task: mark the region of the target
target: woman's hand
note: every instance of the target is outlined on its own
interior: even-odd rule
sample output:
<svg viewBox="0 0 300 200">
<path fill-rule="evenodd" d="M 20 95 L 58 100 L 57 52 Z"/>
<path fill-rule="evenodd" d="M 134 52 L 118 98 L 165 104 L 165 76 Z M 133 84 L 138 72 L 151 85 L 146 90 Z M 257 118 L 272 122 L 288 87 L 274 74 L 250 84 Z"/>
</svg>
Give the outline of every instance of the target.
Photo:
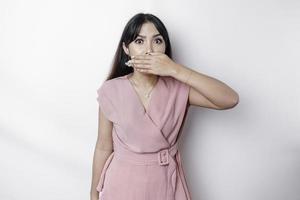
<svg viewBox="0 0 300 200">
<path fill-rule="evenodd" d="M 169 76 L 174 73 L 174 72 L 178 66 L 178 64 L 176 63 L 166 55 L 167 54 L 157 52 L 153 52 L 145 55 L 139 55 L 131 56 L 131 61 L 130 59 L 127 63 L 128 65 L 134 67 L 137 71 L 145 73 L 149 73 L 158 75 L 163 76 Z"/>
</svg>

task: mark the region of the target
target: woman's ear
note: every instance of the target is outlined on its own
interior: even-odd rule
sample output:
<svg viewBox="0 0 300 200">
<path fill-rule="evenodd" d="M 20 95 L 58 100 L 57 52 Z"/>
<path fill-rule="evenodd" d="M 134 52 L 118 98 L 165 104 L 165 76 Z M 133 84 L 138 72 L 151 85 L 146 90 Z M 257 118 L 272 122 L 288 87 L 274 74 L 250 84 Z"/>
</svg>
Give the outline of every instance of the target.
<svg viewBox="0 0 300 200">
<path fill-rule="evenodd" d="M 122 42 L 122 46 L 125 53 L 129 56 L 129 51 L 124 42 Z"/>
</svg>

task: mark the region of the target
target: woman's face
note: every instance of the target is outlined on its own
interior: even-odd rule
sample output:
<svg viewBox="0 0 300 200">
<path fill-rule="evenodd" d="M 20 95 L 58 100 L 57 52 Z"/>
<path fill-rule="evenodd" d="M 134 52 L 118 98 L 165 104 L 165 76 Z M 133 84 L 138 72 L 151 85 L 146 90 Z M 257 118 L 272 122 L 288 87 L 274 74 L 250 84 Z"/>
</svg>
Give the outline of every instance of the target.
<svg viewBox="0 0 300 200">
<path fill-rule="evenodd" d="M 165 41 L 156 28 L 153 23 L 147 22 L 142 25 L 139 35 L 128 45 L 128 49 L 123 41 L 123 48 L 126 54 L 130 56 L 145 54 L 147 52 L 156 52 L 165 53 L 165 47 L 166 49 Z"/>
</svg>

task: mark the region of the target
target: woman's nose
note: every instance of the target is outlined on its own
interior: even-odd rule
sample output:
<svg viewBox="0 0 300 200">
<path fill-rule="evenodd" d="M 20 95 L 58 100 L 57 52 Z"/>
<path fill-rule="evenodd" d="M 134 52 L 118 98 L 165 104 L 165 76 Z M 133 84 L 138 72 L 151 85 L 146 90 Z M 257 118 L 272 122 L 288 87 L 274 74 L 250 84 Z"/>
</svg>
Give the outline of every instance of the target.
<svg viewBox="0 0 300 200">
<path fill-rule="evenodd" d="M 146 50 L 146 53 L 150 53 L 154 51 L 153 50 L 152 44 L 148 44 L 145 50 Z"/>
</svg>

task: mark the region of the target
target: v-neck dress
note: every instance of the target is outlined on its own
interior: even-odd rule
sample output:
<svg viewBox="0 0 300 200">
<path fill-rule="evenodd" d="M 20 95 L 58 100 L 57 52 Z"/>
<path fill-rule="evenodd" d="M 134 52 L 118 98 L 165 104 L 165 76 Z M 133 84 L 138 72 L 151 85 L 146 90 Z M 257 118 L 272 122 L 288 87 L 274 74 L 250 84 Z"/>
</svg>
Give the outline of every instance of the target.
<svg viewBox="0 0 300 200">
<path fill-rule="evenodd" d="M 146 110 L 128 77 L 132 74 L 128 74 L 119 77 L 104 81 L 97 91 L 98 96 L 97 99 L 101 110 L 104 114 L 113 124 L 112 136 L 113 140 L 113 151 L 107 159 L 101 172 L 100 178 L 96 189 L 99 193 L 99 200 L 191 200 L 191 198 L 183 168 L 182 162 L 178 148 L 178 141 L 180 137 L 188 108 L 188 97 L 190 86 L 170 76 L 159 76 L 151 93 L 149 102 Z"/>
</svg>

